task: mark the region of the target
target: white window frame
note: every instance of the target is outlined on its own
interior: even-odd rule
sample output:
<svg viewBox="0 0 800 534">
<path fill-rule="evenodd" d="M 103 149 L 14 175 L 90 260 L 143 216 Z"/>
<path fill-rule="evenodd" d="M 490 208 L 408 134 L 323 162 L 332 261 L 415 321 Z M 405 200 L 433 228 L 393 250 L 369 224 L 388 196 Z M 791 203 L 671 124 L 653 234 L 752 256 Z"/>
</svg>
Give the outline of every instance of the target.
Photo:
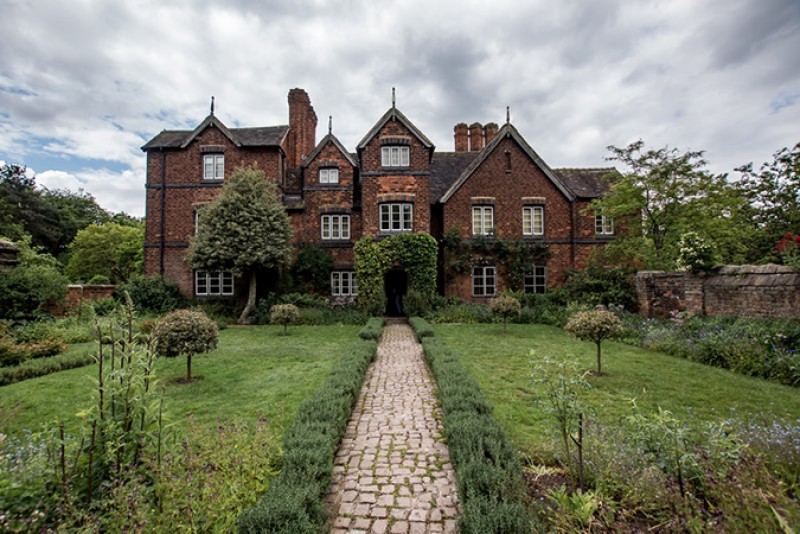
<svg viewBox="0 0 800 534">
<path fill-rule="evenodd" d="M 232 272 L 222 271 L 203 271 L 197 270 L 195 273 L 195 296 L 232 296 L 234 293 L 234 278 Z"/>
<path fill-rule="evenodd" d="M 379 205 L 379 224 L 381 232 L 402 233 L 412 232 L 414 215 L 413 212 L 413 203 L 398 203 L 383 203 Z"/>
<path fill-rule="evenodd" d="M 339 184 L 339 169 L 335 167 L 323 167 L 319 169 L 319 183 L 324 184 Z"/>
<path fill-rule="evenodd" d="M 339 297 L 343 296 L 350 297 L 354 297 L 358 295 L 358 285 L 355 271 L 331 271 L 331 295 L 334 297 Z"/>
<path fill-rule="evenodd" d="M 475 235 L 490 236 L 494 234 L 494 219 L 493 215 L 494 207 L 490 205 L 474 205 L 472 208 L 472 234 Z"/>
<path fill-rule="evenodd" d="M 602 214 L 595 214 L 595 231 L 596 235 L 614 235 L 614 224 L 612 219 Z"/>
<path fill-rule="evenodd" d="M 472 273 L 472 294 L 476 297 L 489 297 L 495 295 L 497 282 L 496 277 L 496 268 L 493 266 L 473 266 Z"/>
<path fill-rule="evenodd" d="M 529 266 L 529 270 L 524 275 L 523 282 L 524 292 L 529 294 L 536 293 L 545 293 L 547 289 L 547 269 L 546 265 L 538 265 L 534 264 Z"/>
<path fill-rule="evenodd" d="M 332 214 L 321 215 L 321 240 L 350 240 L 350 215 Z"/>
<path fill-rule="evenodd" d="M 383 146 L 381 150 L 381 161 L 382 167 L 410 167 L 410 147 L 401 145 L 390 145 L 388 146 Z"/>
<path fill-rule="evenodd" d="M 528 236 L 543 236 L 544 232 L 544 206 L 523 206 L 523 235 Z"/>
<path fill-rule="evenodd" d="M 211 154 L 204 154 L 203 159 L 203 180 L 224 180 L 224 154 L 220 153 L 213 153 Z"/>
</svg>

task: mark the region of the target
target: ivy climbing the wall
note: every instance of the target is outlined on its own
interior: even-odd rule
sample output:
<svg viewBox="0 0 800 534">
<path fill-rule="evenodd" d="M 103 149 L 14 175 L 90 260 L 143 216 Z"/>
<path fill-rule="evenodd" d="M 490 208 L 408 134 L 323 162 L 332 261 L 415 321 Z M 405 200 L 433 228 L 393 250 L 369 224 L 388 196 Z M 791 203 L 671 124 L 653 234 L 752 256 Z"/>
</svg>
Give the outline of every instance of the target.
<svg viewBox="0 0 800 534">
<path fill-rule="evenodd" d="M 384 276 L 395 261 L 400 261 L 408 276 L 409 291 L 406 301 L 406 308 L 409 315 L 419 314 L 429 308 L 435 296 L 436 290 L 437 262 L 438 246 L 436 240 L 427 233 L 398 234 L 379 240 L 369 237 L 364 237 L 355 244 L 355 267 L 359 290 L 358 302 L 362 309 L 374 315 L 381 315 L 385 307 Z"/>
</svg>

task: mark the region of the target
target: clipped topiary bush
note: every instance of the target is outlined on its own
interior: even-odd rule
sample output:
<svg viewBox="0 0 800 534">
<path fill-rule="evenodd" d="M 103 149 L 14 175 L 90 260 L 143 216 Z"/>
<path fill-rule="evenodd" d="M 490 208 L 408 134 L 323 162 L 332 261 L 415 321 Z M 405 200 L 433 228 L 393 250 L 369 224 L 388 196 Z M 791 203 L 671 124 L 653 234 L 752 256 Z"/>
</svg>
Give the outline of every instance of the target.
<svg viewBox="0 0 800 534">
<path fill-rule="evenodd" d="M 490 309 L 493 315 L 501 319 L 504 326 L 504 333 L 507 329 L 507 324 L 509 320 L 520 316 L 522 308 L 519 300 L 509 295 L 502 295 L 490 301 Z"/>
<path fill-rule="evenodd" d="M 359 338 L 366 340 L 372 340 L 379 341 L 380 339 L 385 321 L 383 317 L 373 317 L 368 320 L 366 324 L 359 332 Z"/>
<path fill-rule="evenodd" d="M 580 339 L 595 342 L 597 350 L 597 375 L 602 374 L 601 369 L 601 344 L 603 340 L 615 338 L 623 334 L 624 330 L 622 322 L 614 313 L 604 310 L 592 310 L 594 311 L 579 312 L 573 315 L 568 321 L 564 328 L 567 332 Z"/>
<path fill-rule="evenodd" d="M 218 341 L 219 333 L 217 325 L 204 312 L 192 310 L 179 310 L 168 314 L 160 320 L 153 332 L 156 352 L 159 356 L 170 357 L 176 357 L 183 354 L 187 355 L 187 382 L 192 381 L 191 366 L 191 359 L 193 355 L 207 352 L 216 348 Z"/>
<path fill-rule="evenodd" d="M 293 304 L 278 304 L 272 306 L 270 310 L 270 323 L 283 325 L 283 334 L 288 335 L 288 325 L 297 323 L 299 316 L 299 308 Z"/>
</svg>

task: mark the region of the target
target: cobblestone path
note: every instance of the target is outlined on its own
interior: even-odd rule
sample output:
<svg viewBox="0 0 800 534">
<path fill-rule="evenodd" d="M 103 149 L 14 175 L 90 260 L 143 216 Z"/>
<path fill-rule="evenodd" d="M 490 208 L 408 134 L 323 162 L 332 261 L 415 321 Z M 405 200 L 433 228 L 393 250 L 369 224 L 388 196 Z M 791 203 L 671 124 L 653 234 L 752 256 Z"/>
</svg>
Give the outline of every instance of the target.
<svg viewBox="0 0 800 534">
<path fill-rule="evenodd" d="M 450 463 L 448 450 L 442 439 L 441 412 L 437 402 L 435 383 L 411 328 L 405 324 L 389 324 L 384 328 L 376 359 L 368 371 L 357 403 L 351 415 L 345 435 L 336 454 L 332 486 L 326 503 L 334 516 L 332 533 L 455 533 L 458 506 L 454 472 Z"/>
</svg>

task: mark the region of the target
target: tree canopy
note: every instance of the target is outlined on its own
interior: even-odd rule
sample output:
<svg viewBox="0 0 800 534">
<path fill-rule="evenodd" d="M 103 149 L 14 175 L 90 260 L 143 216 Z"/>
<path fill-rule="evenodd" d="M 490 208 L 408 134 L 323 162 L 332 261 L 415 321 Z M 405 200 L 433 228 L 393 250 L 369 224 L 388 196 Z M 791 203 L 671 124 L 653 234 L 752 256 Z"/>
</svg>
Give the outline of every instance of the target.
<svg viewBox="0 0 800 534">
<path fill-rule="evenodd" d="M 658 149 L 646 148 L 644 142 L 639 140 L 623 148 L 608 146 L 612 154 L 608 159 L 620 161 L 627 169 L 608 177 L 611 181 L 610 191 L 603 197 L 592 201 L 590 210 L 604 214 L 615 221 L 617 236 L 604 253 L 608 258 L 621 264 L 632 263 L 638 268 L 674 269 L 681 236 L 691 231 L 713 244 L 722 261 L 739 262 L 745 255 L 748 227 L 741 222 L 748 208 L 747 199 L 740 190 L 729 183 L 726 175 L 714 175 L 707 171 L 702 151 L 681 151 L 667 147 Z"/>
<path fill-rule="evenodd" d="M 125 226 L 114 223 L 92 224 L 77 232 L 74 240 L 69 246 L 70 254 L 65 273 L 75 281 L 87 282 L 94 276 L 105 276 L 114 284 L 122 283 L 142 271 L 144 242 L 144 226 L 141 222 L 136 226 Z"/>
<path fill-rule="evenodd" d="M 229 271 L 237 275 L 243 275 L 249 278 L 248 303 L 238 321 L 245 323 L 255 304 L 256 292 L 256 277 L 259 270 L 270 269 L 281 269 L 289 264 L 292 252 L 291 239 L 291 228 L 287 214 L 280 200 L 276 186 L 268 181 L 263 171 L 253 167 L 238 168 L 224 185 L 218 198 L 200 210 L 198 231 L 191 245 L 189 259 L 193 268 L 206 271 Z"/>
</svg>

